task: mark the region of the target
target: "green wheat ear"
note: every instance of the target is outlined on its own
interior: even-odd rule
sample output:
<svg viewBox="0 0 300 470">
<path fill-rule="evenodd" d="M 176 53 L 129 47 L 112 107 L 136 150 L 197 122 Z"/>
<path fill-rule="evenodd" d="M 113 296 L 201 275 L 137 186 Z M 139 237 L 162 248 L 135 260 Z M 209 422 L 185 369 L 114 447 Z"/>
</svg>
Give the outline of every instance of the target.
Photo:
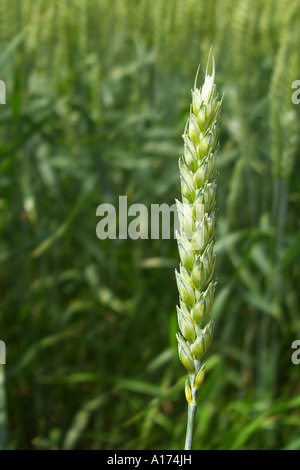
<svg viewBox="0 0 300 470">
<path fill-rule="evenodd" d="M 178 324 L 180 331 L 177 335 L 179 358 L 190 375 L 186 382 L 185 393 L 188 404 L 188 424 L 185 449 L 191 449 L 193 430 L 193 425 L 197 403 L 197 393 L 204 378 L 204 365 L 201 360 L 212 342 L 214 320 L 212 316 L 212 307 L 216 283 L 212 279 L 215 264 L 214 237 L 215 211 L 216 211 L 215 194 L 217 184 L 216 157 L 218 149 L 218 135 L 220 111 L 222 99 L 219 102 L 215 83 L 215 70 L 214 59 L 212 59 L 212 73 L 208 74 L 209 58 L 207 66 L 204 84 L 199 90 L 196 86 L 198 69 L 192 94 L 192 101 L 190 115 L 183 135 L 184 145 L 184 155 L 179 160 L 179 166 L 181 183 L 182 203 L 176 200 L 180 226 L 180 232 L 177 236 L 178 248 L 181 262 L 179 272 L 175 271 L 181 307 L 177 307 Z"/>
</svg>

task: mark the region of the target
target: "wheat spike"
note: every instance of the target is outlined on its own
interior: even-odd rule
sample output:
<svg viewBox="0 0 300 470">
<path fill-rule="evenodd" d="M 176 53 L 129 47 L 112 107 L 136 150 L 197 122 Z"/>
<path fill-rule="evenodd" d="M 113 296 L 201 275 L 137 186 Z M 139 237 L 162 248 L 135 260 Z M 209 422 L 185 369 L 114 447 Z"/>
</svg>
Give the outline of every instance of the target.
<svg viewBox="0 0 300 470">
<path fill-rule="evenodd" d="M 194 88 L 192 92 L 192 103 L 189 118 L 183 135 L 184 145 L 184 154 L 179 160 L 179 167 L 181 183 L 182 202 L 176 201 L 180 225 L 180 230 L 177 234 L 178 247 L 180 258 L 180 272 L 175 271 L 180 301 L 180 305 L 177 309 L 178 323 L 180 331 L 177 335 L 179 358 L 189 373 L 189 377 L 186 382 L 185 393 L 190 408 L 194 413 L 197 403 L 197 392 L 200 387 L 204 377 L 204 366 L 202 362 L 202 357 L 206 352 L 212 341 L 214 320 L 211 315 L 216 282 L 212 278 L 215 264 L 214 239 L 215 211 L 216 213 L 215 193 L 217 185 L 216 157 L 218 149 L 218 139 L 219 119 L 222 99 L 219 102 L 215 83 L 215 71 L 214 60 L 212 60 L 212 74 L 208 74 L 207 66 L 204 84 L 199 90 L 196 86 L 197 73 Z"/>
</svg>

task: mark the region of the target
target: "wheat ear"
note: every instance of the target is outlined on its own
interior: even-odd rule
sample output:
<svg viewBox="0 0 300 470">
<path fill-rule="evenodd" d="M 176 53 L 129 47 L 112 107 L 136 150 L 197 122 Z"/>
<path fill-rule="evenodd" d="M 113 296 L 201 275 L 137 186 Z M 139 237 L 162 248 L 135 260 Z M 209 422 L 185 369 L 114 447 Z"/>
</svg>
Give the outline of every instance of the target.
<svg viewBox="0 0 300 470">
<path fill-rule="evenodd" d="M 177 239 L 180 258 L 180 272 L 175 271 L 181 307 L 177 307 L 178 323 L 181 332 L 177 334 L 179 357 L 189 374 L 185 387 L 185 393 L 188 404 L 188 422 L 185 449 L 190 450 L 192 446 L 193 426 L 197 404 L 197 393 L 204 378 L 204 366 L 201 359 L 211 344 L 213 333 L 212 305 L 216 283 L 212 279 L 215 264 L 214 241 L 216 176 L 216 157 L 218 149 L 218 137 L 219 119 L 222 100 L 218 101 L 215 83 L 215 67 L 213 58 L 212 63 L 212 74 L 209 76 L 207 66 L 204 84 L 199 90 L 196 86 L 198 71 L 196 76 L 194 88 L 192 92 L 192 103 L 189 118 L 183 135 L 184 145 L 184 156 L 179 159 L 179 165 L 181 184 L 182 202 L 176 201 L 180 227 Z"/>
</svg>

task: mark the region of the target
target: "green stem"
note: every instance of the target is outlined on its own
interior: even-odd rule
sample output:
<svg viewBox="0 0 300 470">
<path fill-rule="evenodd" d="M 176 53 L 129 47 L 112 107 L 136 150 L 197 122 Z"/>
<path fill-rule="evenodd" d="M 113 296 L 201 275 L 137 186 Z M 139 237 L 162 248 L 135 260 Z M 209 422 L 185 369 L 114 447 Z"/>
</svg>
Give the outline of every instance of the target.
<svg viewBox="0 0 300 470">
<path fill-rule="evenodd" d="M 188 405 L 188 411 L 187 428 L 186 435 L 185 450 L 191 450 L 192 448 L 193 433 L 195 416 L 196 414 L 197 405 L 189 404 Z"/>
</svg>

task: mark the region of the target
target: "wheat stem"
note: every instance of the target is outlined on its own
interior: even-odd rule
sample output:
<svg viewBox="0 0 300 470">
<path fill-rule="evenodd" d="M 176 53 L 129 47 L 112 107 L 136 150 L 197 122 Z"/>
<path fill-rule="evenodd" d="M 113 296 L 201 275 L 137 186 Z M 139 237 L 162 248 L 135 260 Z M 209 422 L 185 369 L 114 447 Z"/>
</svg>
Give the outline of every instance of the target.
<svg viewBox="0 0 300 470">
<path fill-rule="evenodd" d="M 197 406 L 192 404 L 188 404 L 188 411 L 187 428 L 186 433 L 185 450 L 191 450 L 192 448 L 193 434 L 194 427 L 194 423 L 197 407 Z"/>
</svg>

